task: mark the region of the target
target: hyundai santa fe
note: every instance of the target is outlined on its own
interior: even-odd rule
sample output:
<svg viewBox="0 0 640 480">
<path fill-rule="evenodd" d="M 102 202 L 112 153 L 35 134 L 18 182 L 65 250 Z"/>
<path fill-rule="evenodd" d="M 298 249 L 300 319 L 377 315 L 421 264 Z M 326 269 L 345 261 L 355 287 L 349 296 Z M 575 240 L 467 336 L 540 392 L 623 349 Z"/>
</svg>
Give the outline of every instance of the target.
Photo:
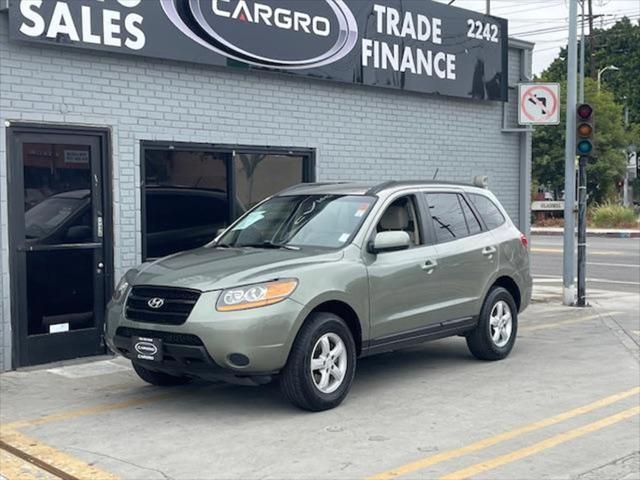
<svg viewBox="0 0 640 480">
<path fill-rule="evenodd" d="M 482 360 L 503 360 L 515 345 L 519 314 L 529 303 L 532 289 L 527 239 L 514 225 L 494 195 L 484 187 L 440 182 L 388 182 L 376 185 L 348 183 L 305 184 L 292 187 L 256 205 L 205 246 L 149 262 L 127 272 L 117 286 L 108 308 L 105 337 L 110 349 L 130 359 L 139 377 L 153 385 L 177 385 L 198 377 L 258 386 L 277 378 L 285 397 L 300 408 L 315 411 L 332 408 L 341 403 L 351 387 L 359 358 L 449 336 L 463 335 L 472 354 Z"/>
</svg>

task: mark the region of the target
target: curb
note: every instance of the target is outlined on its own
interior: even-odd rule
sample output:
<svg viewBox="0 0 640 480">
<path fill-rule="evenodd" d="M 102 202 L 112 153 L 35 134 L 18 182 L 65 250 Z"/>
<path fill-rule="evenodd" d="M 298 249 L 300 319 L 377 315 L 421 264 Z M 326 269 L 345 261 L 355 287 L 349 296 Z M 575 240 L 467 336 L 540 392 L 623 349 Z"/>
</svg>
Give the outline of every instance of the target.
<svg viewBox="0 0 640 480">
<path fill-rule="evenodd" d="M 640 230 L 605 230 L 601 231 L 595 230 L 587 230 L 587 237 L 597 237 L 620 238 L 640 238 Z M 541 228 L 531 227 L 531 233 L 536 235 L 555 236 L 562 236 L 564 233 L 564 229 L 560 228 Z"/>
</svg>

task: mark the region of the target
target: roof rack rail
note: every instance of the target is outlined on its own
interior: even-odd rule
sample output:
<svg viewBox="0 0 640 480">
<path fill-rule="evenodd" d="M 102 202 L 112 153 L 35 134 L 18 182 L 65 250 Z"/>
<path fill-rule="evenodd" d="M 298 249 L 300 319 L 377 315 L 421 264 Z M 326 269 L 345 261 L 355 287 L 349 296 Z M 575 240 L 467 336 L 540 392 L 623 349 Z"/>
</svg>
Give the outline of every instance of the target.
<svg viewBox="0 0 640 480">
<path fill-rule="evenodd" d="M 440 185 L 463 186 L 478 186 L 470 183 L 431 179 L 427 180 L 401 180 L 387 181 L 379 184 L 369 189 L 366 193 L 368 195 L 375 195 L 386 189 L 393 187 L 406 187 L 426 185 Z"/>
<path fill-rule="evenodd" d="M 392 181 L 386 181 L 379 184 L 369 189 L 365 194 L 366 195 L 374 195 L 384 190 L 393 186 L 399 182 L 395 180 L 390 180 Z"/>
<path fill-rule="evenodd" d="M 315 186 L 332 185 L 338 183 L 347 183 L 345 182 L 301 182 L 294 185 L 292 185 L 278 192 L 278 194 L 280 194 L 285 193 L 303 186 L 308 186 L 310 185 Z"/>
</svg>

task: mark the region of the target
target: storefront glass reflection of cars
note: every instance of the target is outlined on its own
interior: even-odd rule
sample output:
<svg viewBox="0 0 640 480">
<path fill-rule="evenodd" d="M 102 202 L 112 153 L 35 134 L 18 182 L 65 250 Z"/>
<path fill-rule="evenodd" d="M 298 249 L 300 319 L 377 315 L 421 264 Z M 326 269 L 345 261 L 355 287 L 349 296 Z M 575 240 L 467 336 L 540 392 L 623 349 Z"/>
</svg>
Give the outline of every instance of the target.
<svg viewBox="0 0 640 480">
<path fill-rule="evenodd" d="M 89 248 L 83 249 L 80 245 L 92 243 L 93 239 L 90 157 L 89 148 L 85 145 L 73 145 L 49 143 L 25 143 L 22 150 L 24 185 L 24 247 L 29 253 L 26 259 L 27 281 L 26 287 L 28 318 L 27 334 L 31 336 L 50 332 L 50 326 L 65 323 L 70 331 L 90 327 L 94 323 L 93 304 L 93 286 L 94 251 Z M 62 248 L 74 244 L 77 248 Z"/>
<path fill-rule="evenodd" d="M 198 146 L 179 148 L 149 144 L 144 149 L 143 239 L 144 249 L 144 258 L 157 258 L 176 252 L 200 247 L 213 239 L 219 229 L 226 227 L 236 218 L 263 199 L 289 186 L 311 180 L 308 174 L 310 158 L 309 154 L 245 152 L 228 149 L 208 149 Z"/>
</svg>

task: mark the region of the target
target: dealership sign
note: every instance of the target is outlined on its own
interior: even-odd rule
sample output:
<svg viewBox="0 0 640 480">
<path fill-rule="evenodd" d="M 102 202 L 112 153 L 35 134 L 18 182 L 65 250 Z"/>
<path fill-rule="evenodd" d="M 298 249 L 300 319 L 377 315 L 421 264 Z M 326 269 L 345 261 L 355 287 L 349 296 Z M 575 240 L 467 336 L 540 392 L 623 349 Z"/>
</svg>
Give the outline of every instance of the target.
<svg viewBox="0 0 640 480">
<path fill-rule="evenodd" d="M 507 101 L 507 20 L 425 0 L 28 0 L 10 0 L 10 32 L 13 39 L 71 46 L 227 67 L 267 70 L 328 80 L 485 100 Z"/>
</svg>

